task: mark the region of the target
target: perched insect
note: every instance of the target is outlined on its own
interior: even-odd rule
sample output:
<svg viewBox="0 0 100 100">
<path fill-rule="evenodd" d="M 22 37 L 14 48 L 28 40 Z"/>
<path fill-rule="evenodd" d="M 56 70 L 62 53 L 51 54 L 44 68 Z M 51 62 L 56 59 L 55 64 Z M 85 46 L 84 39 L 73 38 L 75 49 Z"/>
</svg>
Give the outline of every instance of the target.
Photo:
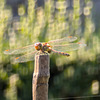
<svg viewBox="0 0 100 100">
<path fill-rule="evenodd" d="M 9 54 L 9 55 L 13 54 L 17 54 L 26 53 L 25 55 L 15 58 L 14 61 L 16 63 L 21 62 L 25 62 L 34 60 L 35 53 L 38 51 L 44 53 L 56 53 L 62 55 L 69 56 L 71 56 L 67 53 L 64 52 L 69 51 L 76 50 L 85 46 L 86 46 L 86 44 L 78 42 L 79 43 L 69 43 L 67 42 L 72 42 L 76 40 L 77 38 L 78 37 L 69 36 L 64 38 L 63 38 L 55 40 L 54 40 L 47 42 L 40 42 L 30 45 L 20 48 L 19 48 L 12 50 L 6 50 L 5 49 L 4 54 Z M 29 53 L 26 52 L 31 52 Z"/>
</svg>

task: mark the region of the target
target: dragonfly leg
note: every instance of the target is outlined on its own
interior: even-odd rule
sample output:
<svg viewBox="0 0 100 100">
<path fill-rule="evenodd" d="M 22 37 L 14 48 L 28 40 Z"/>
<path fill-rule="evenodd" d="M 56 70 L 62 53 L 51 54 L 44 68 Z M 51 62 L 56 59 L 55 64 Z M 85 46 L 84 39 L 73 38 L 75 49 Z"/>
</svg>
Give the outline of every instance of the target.
<svg viewBox="0 0 100 100">
<path fill-rule="evenodd" d="M 49 54 L 45 51 L 41 50 L 38 52 L 36 53 L 38 54 Z"/>
<path fill-rule="evenodd" d="M 68 53 L 60 52 L 52 49 L 52 52 L 62 55 L 66 56 L 70 56 Z"/>
</svg>

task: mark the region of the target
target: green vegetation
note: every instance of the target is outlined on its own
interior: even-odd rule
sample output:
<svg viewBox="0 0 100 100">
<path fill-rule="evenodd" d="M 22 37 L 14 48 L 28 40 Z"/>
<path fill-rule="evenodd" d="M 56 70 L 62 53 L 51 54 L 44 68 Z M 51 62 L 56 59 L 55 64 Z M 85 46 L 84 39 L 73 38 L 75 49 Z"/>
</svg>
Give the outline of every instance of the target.
<svg viewBox="0 0 100 100">
<path fill-rule="evenodd" d="M 63 98 L 72 97 L 91 96 L 95 96 L 100 94 L 99 92 L 100 70 L 100 37 L 99 33 L 100 31 L 95 31 L 96 27 L 92 17 L 93 2 L 90 0 L 84 0 L 84 6 L 81 5 L 80 0 L 73 0 L 73 7 L 69 9 L 69 4 L 64 1 L 66 0 L 58 0 L 55 4 L 54 0 L 49 0 L 45 3 L 45 7 L 44 8 L 40 7 L 35 9 L 35 4 L 34 0 L 28 0 L 28 15 L 25 15 L 25 7 L 22 5 L 19 6 L 18 13 L 20 16 L 20 21 L 15 21 L 12 19 L 11 8 L 9 7 L 5 7 L 5 0 L 1 0 L 0 3 L 0 100 L 32 100 L 32 91 L 31 93 L 32 85 L 32 76 L 34 68 L 34 62 L 32 61 L 20 64 L 12 64 L 12 59 L 17 56 L 15 55 L 4 55 L 3 52 L 6 49 L 12 49 L 22 47 L 33 43 L 37 41 L 45 42 L 46 41 L 53 40 L 64 37 L 72 35 L 73 36 L 77 36 L 78 40 L 74 42 L 76 42 L 81 41 L 87 44 L 87 47 L 80 49 L 80 50 L 68 52 L 68 53 L 72 56 L 68 57 L 52 54 L 49 56 L 51 57 L 50 66 L 51 74 L 49 84 L 49 98 Z M 99 98 L 100 97 L 96 98 L 90 97 L 92 98 L 84 98 L 84 100 L 98 100 Z M 73 100 L 82 100 L 80 99 L 74 98 Z M 19 56 L 21 55 L 16 55 Z M 58 99 L 53 99 L 56 100 Z"/>
</svg>

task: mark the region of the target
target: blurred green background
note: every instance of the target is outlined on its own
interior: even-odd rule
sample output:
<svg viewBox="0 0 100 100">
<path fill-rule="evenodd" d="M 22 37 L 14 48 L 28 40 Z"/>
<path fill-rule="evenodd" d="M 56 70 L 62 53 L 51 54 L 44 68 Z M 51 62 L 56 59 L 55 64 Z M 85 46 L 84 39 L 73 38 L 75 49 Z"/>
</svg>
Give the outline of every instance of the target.
<svg viewBox="0 0 100 100">
<path fill-rule="evenodd" d="M 78 37 L 78 40 L 75 42 L 82 41 L 88 45 L 84 48 L 80 49 L 76 51 L 68 52 L 71 56 L 67 58 L 59 55 L 50 55 L 50 68 L 49 91 L 49 99 L 54 100 L 100 100 L 99 93 L 100 95 L 100 27 L 100 0 L 0 0 L 0 100 L 32 100 L 32 76 L 34 69 L 34 61 L 26 62 L 27 63 L 12 64 L 12 59 L 17 55 L 4 55 L 3 52 L 6 49 L 13 49 L 25 46 L 33 43 L 37 41 L 43 42 L 56 39 L 61 38 L 72 35 Z"/>
</svg>

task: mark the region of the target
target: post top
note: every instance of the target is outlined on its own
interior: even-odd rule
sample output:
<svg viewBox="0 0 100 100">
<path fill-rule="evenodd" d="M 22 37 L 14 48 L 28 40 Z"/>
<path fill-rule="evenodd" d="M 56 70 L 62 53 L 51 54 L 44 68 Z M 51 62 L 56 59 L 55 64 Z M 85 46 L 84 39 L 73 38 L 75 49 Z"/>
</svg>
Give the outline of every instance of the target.
<svg viewBox="0 0 100 100">
<path fill-rule="evenodd" d="M 47 56 L 45 55 L 49 56 L 49 54 L 45 52 L 37 52 L 35 56 Z"/>
</svg>

